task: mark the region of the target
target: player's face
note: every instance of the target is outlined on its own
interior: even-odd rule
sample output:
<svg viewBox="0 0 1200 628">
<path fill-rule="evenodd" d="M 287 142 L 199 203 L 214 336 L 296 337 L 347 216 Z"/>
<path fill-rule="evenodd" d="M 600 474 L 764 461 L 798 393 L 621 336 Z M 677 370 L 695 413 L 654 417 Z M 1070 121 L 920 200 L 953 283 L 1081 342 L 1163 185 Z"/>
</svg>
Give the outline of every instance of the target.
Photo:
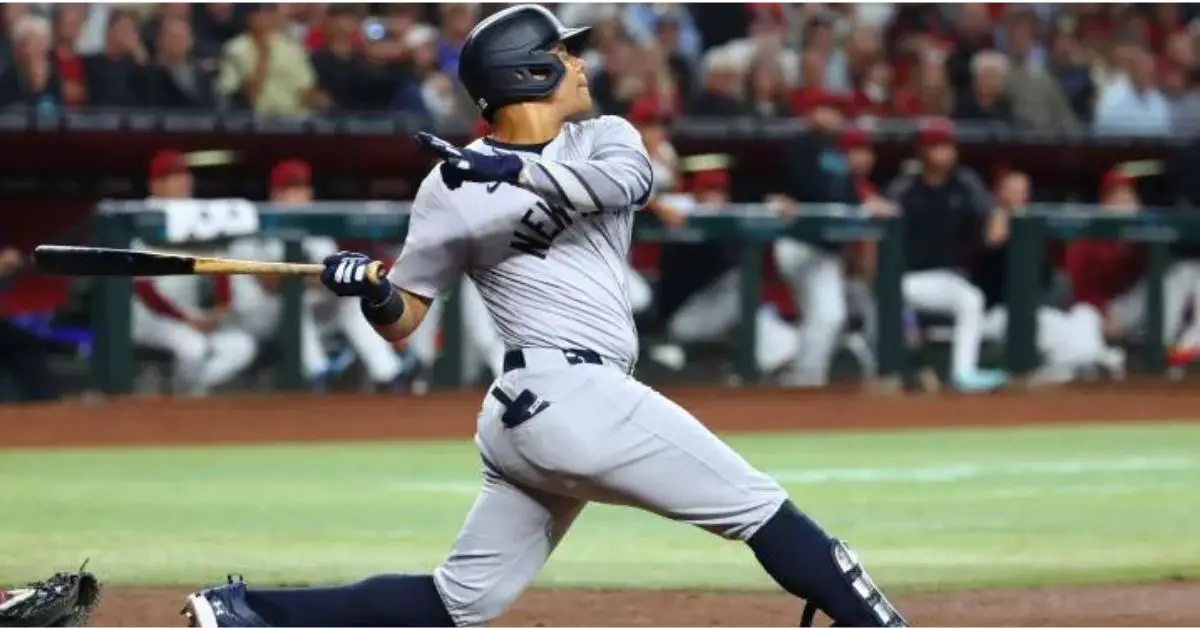
<svg viewBox="0 0 1200 628">
<path fill-rule="evenodd" d="M 553 95 L 553 101 L 561 111 L 564 118 L 569 118 L 592 110 L 592 99 L 589 88 L 583 60 L 569 53 L 564 45 L 560 44 L 556 47 L 555 52 L 562 61 L 566 69 L 566 75 Z"/>
<path fill-rule="evenodd" d="M 1140 206 L 1140 201 L 1135 190 L 1132 186 L 1125 185 L 1115 188 L 1107 194 L 1102 205 L 1110 212 L 1127 213 L 1133 213 L 1137 212 Z"/>
<path fill-rule="evenodd" d="M 151 192 L 155 196 L 163 198 L 191 198 L 193 191 L 193 176 L 188 172 L 181 172 L 171 174 L 161 177 L 154 181 Z"/>
<path fill-rule="evenodd" d="M 862 176 L 868 176 L 872 171 L 874 166 L 875 158 L 873 150 L 868 147 L 855 147 L 846 152 L 846 156 L 850 169 L 855 175 Z"/>
<path fill-rule="evenodd" d="M 929 165 L 940 170 L 947 170 L 953 167 L 957 160 L 957 150 L 955 145 L 951 143 L 940 143 L 929 147 L 926 151 L 926 158 Z"/>
<path fill-rule="evenodd" d="M 312 189 L 307 186 L 288 186 L 290 187 L 278 188 L 272 191 L 271 196 L 272 202 L 288 205 L 306 205 L 311 203 L 313 199 Z"/>
</svg>

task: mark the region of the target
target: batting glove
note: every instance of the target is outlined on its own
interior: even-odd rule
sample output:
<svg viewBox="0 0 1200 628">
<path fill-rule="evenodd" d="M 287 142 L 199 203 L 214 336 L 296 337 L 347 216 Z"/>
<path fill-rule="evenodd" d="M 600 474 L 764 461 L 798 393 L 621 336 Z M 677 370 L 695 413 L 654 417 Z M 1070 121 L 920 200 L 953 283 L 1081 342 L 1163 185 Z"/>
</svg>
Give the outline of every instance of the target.
<svg viewBox="0 0 1200 628">
<path fill-rule="evenodd" d="M 390 282 L 384 278 L 372 276 L 375 271 L 372 259 L 364 254 L 352 252 L 340 251 L 323 259 L 324 268 L 321 275 L 321 281 L 324 286 L 339 297 L 359 297 L 374 303 L 382 303 L 391 296 L 393 289 Z"/>
<path fill-rule="evenodd" d="M 450 190 L 454 190 L 461 186 L 463 182 L 496 182 L 515 183 L 525 165 L 520 158 L 511 154 L 487 154 L 457 147 L 441 138 L 426 132 L 419 132 L 413 137 L 421 148 L 434 151 L 444 160 L 439 169 L 444 182 Z"/>
</svg>

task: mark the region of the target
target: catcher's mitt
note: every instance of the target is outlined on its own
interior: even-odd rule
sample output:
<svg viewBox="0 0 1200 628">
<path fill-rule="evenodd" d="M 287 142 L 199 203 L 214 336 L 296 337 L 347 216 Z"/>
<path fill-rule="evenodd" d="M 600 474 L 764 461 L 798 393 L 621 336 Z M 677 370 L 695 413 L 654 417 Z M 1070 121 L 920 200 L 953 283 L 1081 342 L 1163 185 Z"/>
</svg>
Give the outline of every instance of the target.
<svg viewBox="0 0 1200 628">
<path fill-rule="evenodd" d="M 98 603 L 100 586 L 97 577 L 85 571 L 86 561 L 77 573 L 61 572 L 44 581 L 30 583 L 26 587 L 0 591 L 0 628 L 15 627 L 59 627 L 86 626 L 90 613 Z"/>
</svg>

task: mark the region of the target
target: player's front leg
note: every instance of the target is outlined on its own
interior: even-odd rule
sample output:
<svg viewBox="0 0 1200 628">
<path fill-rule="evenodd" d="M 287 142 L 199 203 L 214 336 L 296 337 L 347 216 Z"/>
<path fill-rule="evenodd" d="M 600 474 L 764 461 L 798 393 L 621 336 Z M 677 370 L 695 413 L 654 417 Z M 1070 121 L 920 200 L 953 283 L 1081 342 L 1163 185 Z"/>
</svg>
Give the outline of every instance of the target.
<svg viewBox="0 0 1200 628">
<path fill-rule="evenodd" d="M 379 575 L 345 586 L 289 588 L 249 588 L 241 579 L 190 595 L 184 611 L 192 625 L 205 628 L 231 626 L 479 626 L 499 617 L 532 581 L 585 505 L 582 501 L 518 488 L 490 468 L 484 468 L 484 484 L 447 559 L 430 575 Z"/>
</svg>

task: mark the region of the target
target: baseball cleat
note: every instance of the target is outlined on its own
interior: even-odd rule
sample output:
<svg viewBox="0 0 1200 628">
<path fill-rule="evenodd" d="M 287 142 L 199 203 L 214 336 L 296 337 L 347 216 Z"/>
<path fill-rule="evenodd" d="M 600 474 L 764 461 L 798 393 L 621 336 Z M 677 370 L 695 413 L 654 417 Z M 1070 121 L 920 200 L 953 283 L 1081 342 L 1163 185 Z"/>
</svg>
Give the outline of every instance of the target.
<svg viewBox="0 0 1200 628">
<path fill-rule="evenodd" d="M 1003 386 L 1008 380 L 1008 376 L 1004 372 L 996 370 L 978 370 L 973 372 L 957 374 L 953 377 L 954 386 L 958 391 L 968 393 L 991 392 Z"/>
<path fill-rule="evenodd" d="M 233 575 L 228 575 L 228 584 L 211 588 L 189 595 L 181 614 L 187 618 L 189 626 L 195 628 L 266 627 L 271 626 L 251 609 L 245 598 L 246 586 L 240 575 L 235 583 Z"/>
</svg>

